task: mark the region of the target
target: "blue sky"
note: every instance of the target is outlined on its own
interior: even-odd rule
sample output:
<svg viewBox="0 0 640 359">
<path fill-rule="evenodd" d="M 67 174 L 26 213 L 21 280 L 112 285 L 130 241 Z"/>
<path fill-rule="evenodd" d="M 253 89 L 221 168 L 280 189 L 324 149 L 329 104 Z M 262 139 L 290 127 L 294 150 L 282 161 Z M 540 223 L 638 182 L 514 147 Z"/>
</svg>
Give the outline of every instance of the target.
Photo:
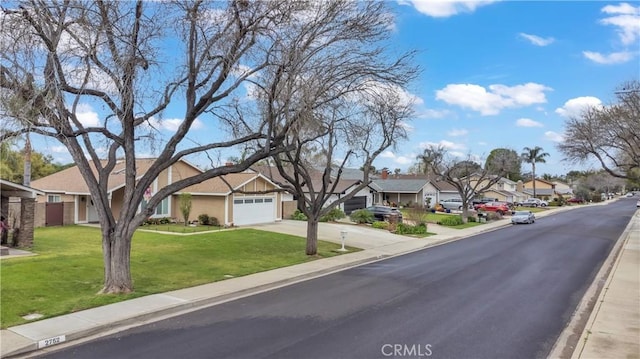
<svg viewBox="0 0 640 359">
<path fill-rule="evenodd" d="M 550 154 L 546 164 L 537 165 L 537 173 L 563 174 L 570 170 L 591 168 L 589 164 L 578 166 L 565 163 L 555 147 L 562 139 L 566 116 L 577 115 L 585 104 L 611 103 L 616 87 L 625 81 L 640 78 L 640 2 L 548 1 L 458 2 L 400 1 L 395 7 L 397 15 L 393 38 L 400 50 L 415 49 L 419 50 L 418 61 L 424 72 L 411 90 L 419 104 L 416 108 L 417 116 L 411 123 L 410 142 L 385 153 L 376 166 L 406 169 L 426 145 L 443 145 L 453 153 L 463 156 L 471 155 L 483 159 L 493 149 L 499 147 L 511 148 L 520 153 L 524 147 L 540 146 Z"/>
<path fill-rule="evenodd" d="M 395 12 L 395 27 L 391 30 L 391 52 L 418 50 L 416 60 L 422 71 L 420 77 L 412 84 L 407 95 L 415 100 L 416 117 L 408 123 L 410 140 L 384 153 L 374 164 L 378 168 L 400 168 L 404 173 L 426 146 L 439 145 L 446 147 L 452 154 L 465 157 L 471 155 L 481 161 L 495 148 L 511 148 L 520 153 L 524 147 L 540 146 L 550 154 L 546 164 L 537 165 L 537 173 L 563 174 L 573 169 L 596 168 L 595 164 L 578 166 L 564 163 L 555 146 L 562 139 L 564 120 L 571 115 L 577 115 L 585 104 L 611 103 L 616 86 L 626 81 L 640 78 L 640 2 L 562 1 L 401 1 L 388 3 Z M 66 163 L 72 161 L 65 149 L 51 140 L 36 142 L 36 150 L 52 154 L 57 162 Z M 177 113 L 167 112 L 161 126 L 169 132 L 181 122 Z M 215 130 L 200 120 L 190 134 L 193 138 Z M 100 116 L 89 106 L 82 114 L 86 123 L 97 123 Z"/>
</svg>

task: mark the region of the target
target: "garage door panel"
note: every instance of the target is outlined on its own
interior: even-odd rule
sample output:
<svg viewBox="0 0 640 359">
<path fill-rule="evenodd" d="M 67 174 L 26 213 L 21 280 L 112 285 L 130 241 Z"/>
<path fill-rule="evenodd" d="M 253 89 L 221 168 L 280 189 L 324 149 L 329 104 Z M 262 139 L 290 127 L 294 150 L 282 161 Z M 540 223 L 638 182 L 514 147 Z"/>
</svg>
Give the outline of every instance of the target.
<svg viewBox="0 0 640 359">
<path fill-rule="evenodd" d="M 246 225 L 272 222 L 276 220 L 275 209 L 275 203 L 273 198 L 236 198 L 234 201 L 234 206 L 233 213 L 235 225 Z"/>
</svg>

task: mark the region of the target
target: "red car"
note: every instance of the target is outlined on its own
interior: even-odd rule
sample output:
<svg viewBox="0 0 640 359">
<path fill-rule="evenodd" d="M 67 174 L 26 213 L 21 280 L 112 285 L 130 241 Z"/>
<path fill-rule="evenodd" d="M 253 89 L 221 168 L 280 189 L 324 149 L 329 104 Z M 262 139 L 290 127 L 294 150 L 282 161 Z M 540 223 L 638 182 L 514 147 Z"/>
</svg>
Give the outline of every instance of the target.
<svg viewBox="0 0 640 359">
<path fill-rule="evenodd" d="M 573 197 L 575 198 L 570 198 L 570 199 L 566 201 L 569 203 L 576 203 L 580 204 L 586 202 L 581 198 Z"/>
<path fill-rule="evenodd" d="M 496 212 L 502 215 L 507 214 L 505 213 L 510 213 L 510 209 L 507 203 L 501 202 L 489 202 L 478 206 L 478 210 L 490 211 L 491 212 Z"/>
</svg>

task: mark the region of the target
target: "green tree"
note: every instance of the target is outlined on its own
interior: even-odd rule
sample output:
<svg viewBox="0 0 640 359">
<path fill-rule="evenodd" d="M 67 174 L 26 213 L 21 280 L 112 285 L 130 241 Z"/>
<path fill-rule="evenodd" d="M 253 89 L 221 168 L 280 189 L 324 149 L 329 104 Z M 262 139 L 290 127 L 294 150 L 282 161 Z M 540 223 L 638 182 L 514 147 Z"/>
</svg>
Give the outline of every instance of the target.
<svg viewBox="0 0 640 359">
<path fill-rule="evenodd" d="M 183 216 L 184 221 L 184 225 L 187 226 L 189 222 L 189 217 L 192 207 L 192 197 L 191 193 L 181 193 L 179 197 L 180 209 L 181 213 Z"/>
<path fill-rule="evenodd" d="M 504 164 L 508 164 L 509 170 L 504 177 L 505 177 L 513 181 L 517 181 L 522 179 L 521 167 L 522 159 L 515 150 L 504 148 L 496 148 L 491 151 L 486 160 L 485 165 L 485 169 L 493 173 L 498 173 L 504 166 Z"/>
<path fill-rule="evenodd" d="M 537 146 L 533 148 L 525 147 L 521 155 L 522 160 L 527 163 L 530 163 L 532 167 L 533 194 L 534 199 L 536 196 L 536 181 L 535 183 L 536 176 L 535 172 L 536 168 L 536 163 L 546 163 L 545 157 L 549 157 L 549 153 L 543 152 L 543 148 Z"/>
<path fill-rule="evenodd" d="M 0 145 L 0 177 L 6 180 L 22 184 L 24 179 L 24 164 L 22 151 L 17 151 L 12 149 L 11 141 L 3 141 Z M 36 151 L 32 151 L 31 156 L 31 179 L 35 180 L 49 175 L 74 165 L 72 164 L 62 165 L 53 162 L 53 157 Z"/>
</svg>

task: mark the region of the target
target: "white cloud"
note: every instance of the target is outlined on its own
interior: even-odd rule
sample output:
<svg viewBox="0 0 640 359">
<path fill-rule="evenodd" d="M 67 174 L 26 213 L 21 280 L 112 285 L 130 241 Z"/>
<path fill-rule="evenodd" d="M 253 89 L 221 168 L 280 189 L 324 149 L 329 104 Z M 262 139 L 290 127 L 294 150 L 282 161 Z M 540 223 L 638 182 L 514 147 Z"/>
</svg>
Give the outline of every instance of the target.
<svg viewBox="0 0 640 359">
<path fill-rule="evenodd" d="M 523 33 L 518 34 L 529 41 L 534 45 L 539 46 L 547 46 L 555 41 L 554 37 L 543 38 L 535 35 Z"/>
<path fill-rule="evenodd" d="M 588 109 L 589 107 L 598 106 L 602 104 L 601 100 L 595 97 L 586 96 L 584 97 L 580 97 L 568 100 L 562 107 L 555 110 L 556 113 L 564 117 L 568 117 L 568 118 L 581 116 L 584 110 Z"/>
<path fill-rule="evenodd" d="M 611 25 L 615 27 L 621 41 L 625 45 L 629 45 L 636 44 L 640 36 L 640 6 L 635 7 L 627 3 L 622 3 L 617 6 L 613 5 L 608 5 L 602 8 L 601 11 L 611 16 L 600 20 L 600 23 L 606 25 Z"/>
<path fill-rule="evenodd" d="M 439 119 L 451 116 L 451 111 L 447 110 L 424 109 L 423 109 L 422 110 L 418 110 L 416 116 L 417 118 L 426 119 Z"/>
<path fill-rule="evenodd" d="M 521 127 L 543 127 L 544 125 L 542 123 L 535 121 L 531 119 L 525 118 L 521 118 L 516 121 L 516 126 Z"/>
<path fill-rule="evenodd" d="M 477 8 L 496 2 L 496 0 L 445 0 L 447 1 L 439 0 L 398 0 L 398 3 L 402 5 L 411 5 L 419 12 L 432 17 L 447 17 L 462 13 L 473 13 Z"/>
<path fill-rule="evenodd" d="M 81 103 L 77 105 L 75 113 L 77 118 L 84 127 L 96 127 L 100 125 L 100 123 L 98 115 L 93 109 L 90 105 Z"/>
<path fill-rule="evenodd" d="M 555 142 L 561 142 L 565 139 L 564 138 L 561 134 L 559 134 L 553 131 L 546 131 L 544 135 L 546 139 Z"/>
<path fill-rule="evenodd" d="M 624 63 L 630 61 L 635 55 L 629 51 L 615 52 L 608 54 L 602 54 L 598 52 L 583 51 L 583 55 L 588 59 L 594 62 L 601 64 L 615 64 Z"/>
<path fill-rule="evenodd" d="M 380 154 L 380 157 L 383 158 L 395 158 L 395 154 L 391 151 L 387 150 Z"/>
<path fill-rule="evenodd" d="M 159 120 L 153 117 L 149 121 L 149 125 L 158 130 L 161 131 L 163 130 L 171 132 L 176 132 L 184 120 L 182 119 L 165 119 Z M 195 130 L 204 128 L 204 124 L 199 119 L 195 119 L 191 126 L 191 130 Z"/>
<path fill-rule="evenodd" d="M 453 129 L 447 133 L 450 136 L 454 137 L 463 136 L 468 134 L 468 130 L 464 129 Z"/>
<path fill-rule="evenodd" d="M 399 156 L 395 158 L 395 163 L 402 165 L 405 165 L 410 164 L 414 162 L 414 157 Z"/>
<path fill-rule="evenodd" d="M 444 140 L 442 140 L 438 142 L 422 142 L 418 145 L 421 149 L 432 148 L 436 148 L 441 147 L 448 150 L 462 150 L 467 148 L 464 144 L 455 143 L 450 141 Z"/>
<path fill-rule="evenodd" d="M 48 150 L 52 152 L 53 153 L 63 153 L 67 154 L 68 152 L 68 150 L 66 146 L 61 145 L 59 146 L 54 146 L 48 147 Z"/>
<path fill-rule="evenodd" d="M 444 88 L 436 92 L 436 98 L 450 104 L 474 110 L 480 112 L 483 116 L 499 114 L 502 109 L 512 107 L 521 107 L 539 103 L 546 103 L 545 91 L 551 90 L 551 88 L 535 83 L 527 83 L 522 85 L 510 86 L 498 84 L 490 85 L 487 90 L 481 86 L 473 84 L 449 84 Z"/>
</svg>

